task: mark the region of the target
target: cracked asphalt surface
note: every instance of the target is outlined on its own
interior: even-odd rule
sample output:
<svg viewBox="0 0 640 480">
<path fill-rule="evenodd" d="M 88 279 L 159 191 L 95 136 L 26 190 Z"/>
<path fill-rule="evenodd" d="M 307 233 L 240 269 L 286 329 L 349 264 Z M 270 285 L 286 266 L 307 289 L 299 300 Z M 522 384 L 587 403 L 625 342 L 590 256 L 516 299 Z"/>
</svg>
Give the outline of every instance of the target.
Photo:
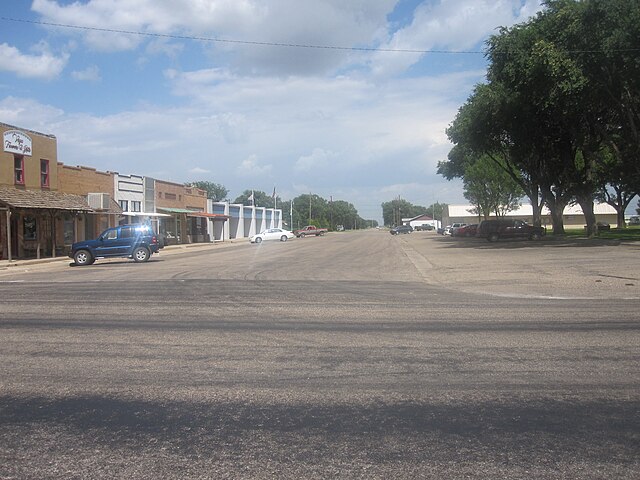
<svg viewBox="0 0 640 480">
<path fill-rule="evenodd" d="M 99 261 L 91 267 L 70 267 L 68 261 L 0 269 L 0 479 L 103 479 L 326 478 L 347 479 L 418 478 L 595 479 L 640 477 L 640 312 L 639 245 L 552 240 L 490 243 L 439 237 L 428 232 L 394 237 L 379 230 L 256 245 L 238 243 L 164 252 L 145 265 L 122 260 Z"/>
</svg>

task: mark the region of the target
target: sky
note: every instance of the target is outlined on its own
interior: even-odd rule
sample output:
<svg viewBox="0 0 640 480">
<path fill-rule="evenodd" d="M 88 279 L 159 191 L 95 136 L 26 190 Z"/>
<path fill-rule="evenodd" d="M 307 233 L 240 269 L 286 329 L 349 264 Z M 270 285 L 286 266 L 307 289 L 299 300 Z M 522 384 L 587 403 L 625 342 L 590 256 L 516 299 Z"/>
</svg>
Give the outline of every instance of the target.
<svg viewBox="0 0 640 480">
<path fill-rule="evenodd" d="M 444 132 L 476 84 L 484 81 L 486 72 L 485 41 L 500 28 L 525 21 L 542 9 L 540 0 L 14 0 L 0 8 L 0 122 L 57 136 L 59 162 L 183 183 L 201 180 L 225 185 L 232 200 L 246 190 L 260 190 L 287 200 L 308 193 L 353 203 L 362 218 L 382 221 L 381 204 L 399 197 L 417 205 L 466 203 L 460 181 L 447 181 L 436 173 L 438 161 L 445 160 L 451 147 Z"/>
</svg>

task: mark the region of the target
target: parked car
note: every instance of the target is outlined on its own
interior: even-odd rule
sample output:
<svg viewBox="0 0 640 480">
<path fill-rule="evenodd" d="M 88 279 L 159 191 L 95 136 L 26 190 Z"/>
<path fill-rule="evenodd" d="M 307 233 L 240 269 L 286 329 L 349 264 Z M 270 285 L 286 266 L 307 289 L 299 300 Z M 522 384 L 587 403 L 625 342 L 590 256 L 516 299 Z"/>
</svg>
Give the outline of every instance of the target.
<svg viewBox="0 0 640 480">
<path fill-rule="evenodd" d="M 412 232 L 413 228 L 409 225 L 401 225 L 390 229 L 390 233 L 393 235 L 404 234 L 408 234 Z"/>
<path fill-rule="evenodd" d="M 597 222 L 596 224 L 598 232 L 599 231 L 607 231 L 611 229 L 610 224 L 605 222 Z"/>
<path fill-rule="evenodd" d="M 444 228 L 444 235 L 453 235 L 453 230 L 468 225 L 465 223 L 454 223 Z"/>
<path fill-rule="evenodd" d="M 640 225 L 640 216 L 631 216 L 628 221 L 628 224 L 631 225 Z"/>
<path fill-rule="evenodd" d="M 107 229 L 95 240 L 86 240 L 74 243 L 68 256 L 74 259 L 75 264 L 81 266 L 93 264 L 97 258 L 117 257 L 132 258 L 136 262 L 147 262 L 152 254 L 158 252 L 159 248 L 158 238 L 149 225 L 134 224 L 132 225 L 123 225 Z"/>
<path fill-rule="evenodd" d="M 505 238 L 526 238 L 535 240 L 539 239 L 545 235 L 546 231 L 543 227 L 530 225 L 523 221 L 511 219 L 494 219 L 482 221 L 478 226 L 476 236 L 487 239 L 488 241 L 493 242 Z"/>
<path fill-rule="evenodd" d="M 444 235 L 444 233 L 447 227 L 438 227 L 436 231 L 438 233 L 436 234 Z"/>
<path fill-rule="evenodd" d="M 430 231 L 434 229 L 433 225 L 429 224 L 424 224 L 416 226 L 414 230 L 417 231 Z"/>
<path fill-rule="evenodd" d="M 293 232 L 294 235 L 299 238 L 303 238 L 306 236 L 321 236 L 328 232 L 328 230 L 324 228 L 319 228 L 314 225 L 308 225 L 300 229 Z"/>
<path fill-rule="evenodd" d="M 285 230 L 278 228 L 272 228 L 263 231 L 250 237 L 250 242 L 258 244 L 268 240 L 279 240 L 283 242 L 288 241 L 286 240 L 291 239 L 295 236 L 292 231 Z"/>
<path fill-rule="evenodd" d="M 471 225 L 466 225 L 452 230 L 452 236 L 461 237 L 474 237 L 476 236 L 478 224 L 469 224 Z"/>
</svg>

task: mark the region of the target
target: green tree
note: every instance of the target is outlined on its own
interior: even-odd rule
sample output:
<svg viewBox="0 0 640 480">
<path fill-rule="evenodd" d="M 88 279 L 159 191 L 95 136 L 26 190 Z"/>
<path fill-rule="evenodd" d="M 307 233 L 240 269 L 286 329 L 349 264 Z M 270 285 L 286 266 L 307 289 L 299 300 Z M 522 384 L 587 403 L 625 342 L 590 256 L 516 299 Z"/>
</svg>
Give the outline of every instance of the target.
<svg viewBox="0 0 640 480">
<path fill-rule="evenodd" d="M 508 138 L 513 145 L 532 145 L 529 150 L 545 161 L 540 184 L 541 195 L 552 213 L 555 234 L 563 232 L 562 213 L 568 202 L 577 201 L 582 206 L 589 234 L 595 233 L 595 216 L 593 212 L 593 199 L 600 186 L 599 177 L 602 158 L 600 154 L 604 145 L 611 144 L 630 173 L 629 177 L 637 183 L 640 115 L 639 80 L 640 66 L 637 61 L 637 40 L 640 35 L 640 4 L 626 0 L 550 0 L 545 3 L 545 10 L 529 22 L 506 29 L 490 39 L 488 55 L 490 62 L 488 77 L 491 86 L 503 92 L 511 111 L 525 113 L 520 125 L 526 127 L 529 136 L 523 139 L 513 124 L 507 128 Z"/>
<path fill-rule="evenodd" d="M 615 209 L 617 214 L 617 224 L 619 228 L 626 228 L 625 215 L 625 211 L 635 197 L 637 193 L 633 185 L 632 174 L 625 163 L 621 162 L 618 154 L 611 148 L 605 147 L 602 151 L 603 161 L 599 164 L 598 177 L 600 183 L 596 198 L 598 201 L 607 203 Z"/>
<path fill-rule="evenodd" d="M 229 193 L 228 189 L 221 184 L 216 183 L 208 181 L 195 181 L 186 185 L 198 188 L 207 191 L 207 197 L 215 201 L 221 201 L 225 199 Z"/>
<path fill-rule="evenodd" d="M 385 202 L 381 205 L 383 212 L 383 220 L 385 225 L 392 226 L 402 225 L 402 218 L 412 218 L 423 214 L 427 214 L 427 210 L 426 207 L 413 204 L 399 197 L 389 202 Z"/>
<path fill-rule="evenodd" d="M 497 216 L 502 216 L 520 206 L 520 200 L 524 194 L 519 184 L 514 181 L 511 176 L 506 173 L 505 168 L 499 166 L 488 157 L 483 157 L 466 168 L 464 176 L 464 196 L 474 205 L 477 214 L 487 219 L 492 212 Z"/>
<path fill-rule="evenodd" d="M 244 190 L 242 194 L 237 197 L 232 203 L 247 205 L 253 205 L 259 207 L 272 208 L 276 205 L 281 205 L 282 201 L 278 196 L 275 200 L 272 196 L 262 191 L 256 190 L 255 191 L 249 190 Z M 253 203 L 251 200 L 251 196 L 253 193 Z"/>
<path fill-rule="evenodd" d="M 451 125 L 447 130 L 447 135 L 454 145 L 449 153 L 447 161 L 438 162 L 438 173 L 450 180 L 457 177 L 463 178 L 466 169 L 478 159 L 490 159 L 517 183 L 529 199 L 532 206 L 534 224 L 541 225 L 542 200 L 540 194 L 540 184 L 545 172 L 544 156 L 538 149 L 538 145 L 532 142 L 531 128 L 526 111 L 511 98 L 506 90 L 496 83 L 487 85 L 478 84 L 467 101 L 460 109 Z"/>
</svg>

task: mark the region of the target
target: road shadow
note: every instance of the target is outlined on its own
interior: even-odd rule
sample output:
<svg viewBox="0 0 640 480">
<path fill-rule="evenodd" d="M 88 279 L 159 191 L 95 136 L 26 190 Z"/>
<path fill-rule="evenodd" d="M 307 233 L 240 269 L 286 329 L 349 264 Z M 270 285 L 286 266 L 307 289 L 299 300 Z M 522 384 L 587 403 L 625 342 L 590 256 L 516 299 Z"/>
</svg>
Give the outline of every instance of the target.
<svg viewBox="0 0 640 480">
<path fill-rule="evenodd" d="M 640 400 L 580 400 L 576 398 L 562 400 L 522 397 L 503 400 L 452 403 L 378 402 L 367 405 L 330 404 L 270 404 L 246 401 L 230 402 L 154 402 L 95 396 L 60 398 L 27 398 L 5 395 L 0 398 L 0 438 L 5 459 L 9 456 L 17 461 L 40 463 L 50 461 L 70 444 L 57 443 L 59 438 L 76 439 L 72 445 L 78 453 L 86 451 L 95 456 L 111 451 L 126 451 L 137 454 L 149 448 L 195 458 L 203 454 L 221 458 L 226 455 L 247 456 L 258 462 L 281 461 L 303 461 L 307 463 L 324 463 L 328 458 L 343 459 L 359 457 L 372 464 L 393 460 L 412 464 L 428 458 L 430 462 L 448 462 L 458 458 L 462 448 L 477 461 L 495 462 L 508 457 L 513 463 L 551 465 L 558 461 L 588 464 L 611 463 L 640 471 Z M 38 457 L 30 457 L 27 453 L 46 452 Z"/>
</svg>

